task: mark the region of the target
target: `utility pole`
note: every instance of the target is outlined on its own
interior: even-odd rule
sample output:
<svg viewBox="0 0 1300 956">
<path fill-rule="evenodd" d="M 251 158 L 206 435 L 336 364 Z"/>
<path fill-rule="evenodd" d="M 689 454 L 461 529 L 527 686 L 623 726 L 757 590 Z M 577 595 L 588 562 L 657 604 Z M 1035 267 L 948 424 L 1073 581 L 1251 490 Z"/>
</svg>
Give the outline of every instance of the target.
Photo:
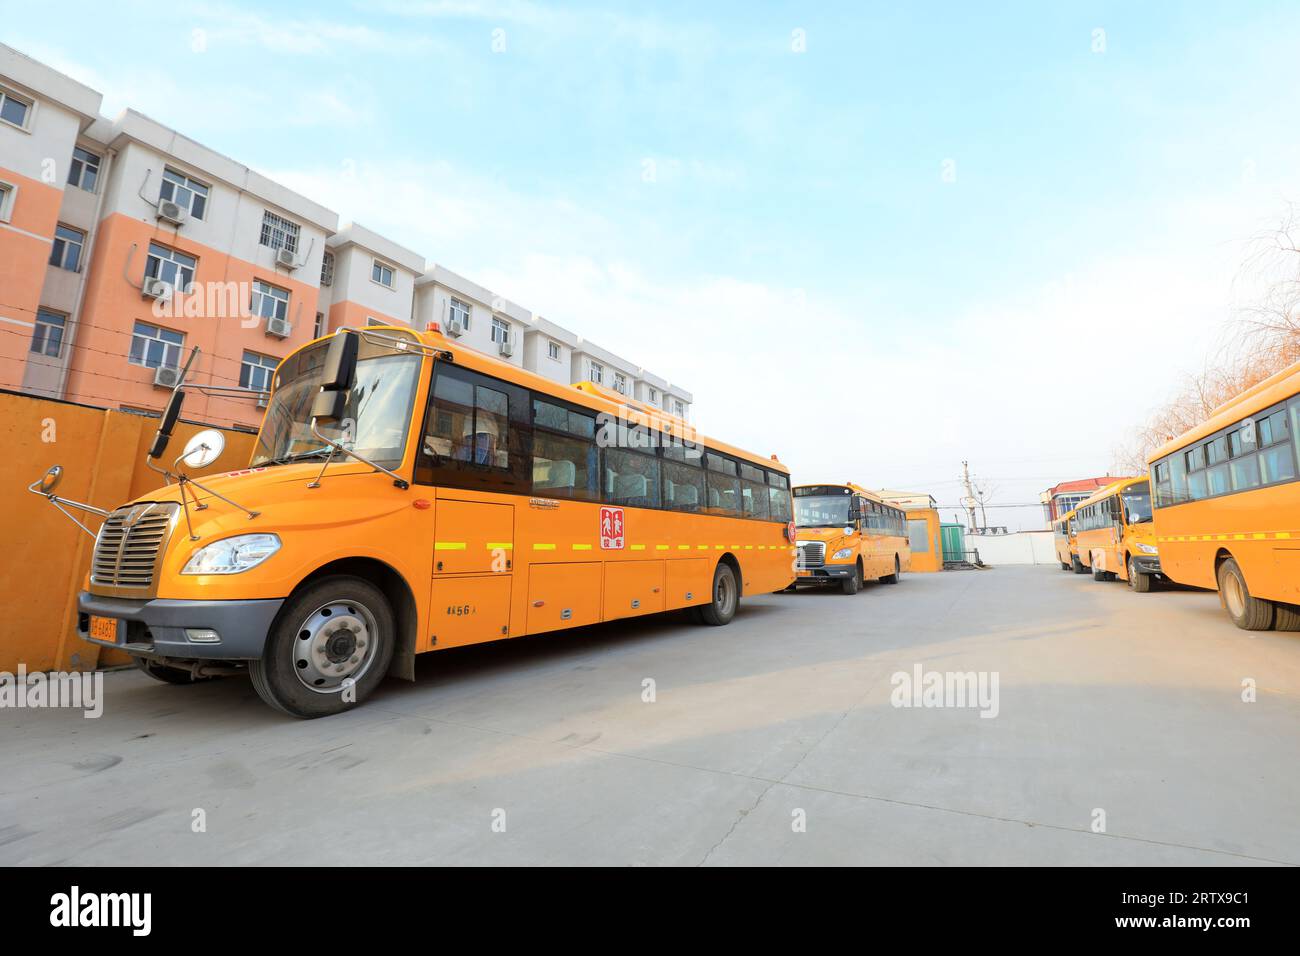
<svg viewBox="0 0 1300 956">
<path fill-rule="evenodd" d="M 976 529 L 975 511 L 976 497 L 973 490 L 967 461 L 963 461 L 963 484 L 966 494 L 961 502 L 968 515 L 968 525 L 970 532 L 974 533 Z"/>
</svg>

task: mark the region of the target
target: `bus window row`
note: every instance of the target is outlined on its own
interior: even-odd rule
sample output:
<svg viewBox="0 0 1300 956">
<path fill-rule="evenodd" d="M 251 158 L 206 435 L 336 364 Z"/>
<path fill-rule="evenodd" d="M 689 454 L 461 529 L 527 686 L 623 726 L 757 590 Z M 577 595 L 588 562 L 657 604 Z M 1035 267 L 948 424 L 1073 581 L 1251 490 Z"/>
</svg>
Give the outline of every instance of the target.
<svg viewBox="0 0 1300 956">
<path fill-rule="evenodd" d="M 604 443 L 605 434 L 594 411 L 453 365 L 440 364 L 436 372 L 416 468 L 416 482 L 466 489 L 534 495 L 619 505 L 787 522 L 792 518 L 787 475 L 652 430 L 635 430 L 637 447 L 617 447 Z"/>
<path fill-rule="evenodd" d="M 1293 399 L 1288 403 L 1280 403 L 1155 462 L 1153 469 L 1157 507 L 1163 507 L 1297 480 L 1298 473 L 1297 438 L 1300 433 L 1300 399 Z"/>
</svg>

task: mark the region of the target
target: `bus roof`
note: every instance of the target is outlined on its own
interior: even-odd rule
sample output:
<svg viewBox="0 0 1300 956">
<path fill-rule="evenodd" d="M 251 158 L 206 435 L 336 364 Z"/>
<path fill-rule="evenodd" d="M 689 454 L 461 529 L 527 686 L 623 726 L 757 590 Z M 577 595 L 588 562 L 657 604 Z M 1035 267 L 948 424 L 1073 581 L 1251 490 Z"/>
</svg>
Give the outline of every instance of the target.
<svg viewBox="0 0 1300 956">
<path fill-rule="evenodd" d="M 1147 475 L 1123 478 L 1115 481 L 1099 489 L 1086 499 L 1079 503 L 1071 514 L 1086 506 L 1109 497 L 1136 483 L 1149 481 Z"/>
<path fill-rule="evenodd" d="M 790 470 L 774 456 L 767 458 L 700 434 L 685 420 L 589 382 L 565 385 L 496 358 L 477 349 L 464 345 L 433 330 L 420 331 L 406 326 L 369 326 L 359 332 L 400 332 L 413 335 L 425 345 L 450 352 L 457 364 L 593 410 L 619 416 L 630 422 L 661 429 L 675 437 L 685 437 L 712 450 L 725 453 L 788 476 Z"/>
<path fill-rule="evenodd" d="M 885 501 L 879 494 L 852 482 L 805 482 L 793 487 L 801 488 L 816 487 L 843 488 L 849 488 L 855 493 L 863 496 L 879 504 L 886 504 L 898 510 L 905 510 L 898 505 Z"/>
<path fill-rule="evenodd" d="M 1300 361 L 1263 380 L 1217 408 L 1206 421 L 1164 444 L 1148 455 L 1148 463 L 1152 463 L 1183 447 L 1209 435 L 1254 413 L 1300 393 Z"/>
</svg>

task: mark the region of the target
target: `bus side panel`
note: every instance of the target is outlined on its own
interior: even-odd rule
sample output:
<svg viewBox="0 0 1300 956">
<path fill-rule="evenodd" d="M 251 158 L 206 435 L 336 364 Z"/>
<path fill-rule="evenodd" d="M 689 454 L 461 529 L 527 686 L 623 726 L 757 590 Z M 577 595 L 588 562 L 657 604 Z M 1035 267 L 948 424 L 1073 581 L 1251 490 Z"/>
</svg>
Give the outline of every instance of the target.
<svg viewBox="0 0 1300 956">
<path fill-rule="evenodd" d="M 1281 600 L 1285 602 L 1300 604 L 1300 543 L 1286 547 L 1277 547 L 1272 551 L 1276 570 L 1274 577 L 1277 582 L 1278 592 L 1272 599 Z"/>
<path fill-rule="evenodd" d="M 500 639 L 509 636 L 511 584 L 512 575 L 506 574 L 435 576 L 432 583 L 430 617 L 433 646 L 438 649 Z"/>
<path fill-rule="evenodd" d="M 532 634 L 595 623 L 600 621 L 602 573 L 602 564 L 598 562 L 568 562 L 545 564 L 532 563 L 528 570 L 527 633 Z"/>
<path fill-rule="evenodd" d="M 602 619 L 608 621 L 620 618 L 658 612 L 665 610 L 665 562 L 657 560 L 645 561 L 609 561 L 605 563 Z"/>
<path fill-rule="evenodd" d="M 714 561 L 708 558 L 683 558 L 667 560 L 665 608 L 671 609 L 707 603 L 710 598 Z"/>
</svg>

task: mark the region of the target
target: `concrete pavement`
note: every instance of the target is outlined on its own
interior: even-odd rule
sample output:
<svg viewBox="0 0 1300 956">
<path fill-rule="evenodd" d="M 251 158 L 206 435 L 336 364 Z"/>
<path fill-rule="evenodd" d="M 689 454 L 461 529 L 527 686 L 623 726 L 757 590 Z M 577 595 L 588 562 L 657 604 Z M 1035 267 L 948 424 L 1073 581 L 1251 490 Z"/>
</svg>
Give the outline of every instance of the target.
<svg viewBox="0 0 1300 956">
<path fill-rule="evenodd" d="M 107 674 L 104 716 L 85 720 L 77 710 L 0 710 L 0 864 L 272 863 L 485 864 L 1300 864 L 1300 635 L 1234 629 L 1212 594 L 1166 590 L 1143 595 L 1047 567 L 1004 567 L 990 570 L 906 575 L 898 586 L 870 585 L 857 596 L 820 592 L 747 597 L 730 627 L 704 628 L 672 615 L 423 656 L 414 685 L 390 680 L 365 706 L 339 717 L 307 722 L 288 719 L 261 704 L 244 678 L 172 688 L 133 670 Z M 892 674 L 922 672 L 997 674 L 997 717 L 985 718 L 973 707 L 894 707 Z M 1255 681 L 1257 700 L 1242 702 L 1242 680 Z"/>
</svg>

